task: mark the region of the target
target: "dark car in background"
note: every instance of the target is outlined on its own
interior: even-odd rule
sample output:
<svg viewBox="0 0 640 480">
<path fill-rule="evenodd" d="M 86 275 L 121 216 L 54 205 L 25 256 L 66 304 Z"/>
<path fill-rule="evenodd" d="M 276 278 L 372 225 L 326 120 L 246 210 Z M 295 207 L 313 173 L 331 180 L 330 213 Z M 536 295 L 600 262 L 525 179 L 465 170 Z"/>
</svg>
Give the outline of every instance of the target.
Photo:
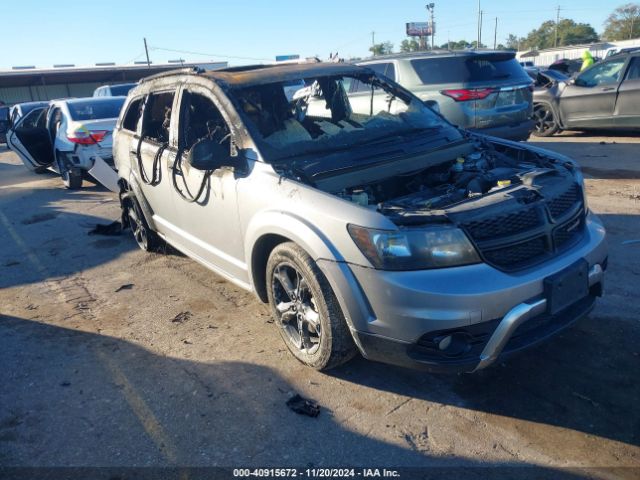
<svg viewBox="0 0 640 480">
<path fill-rule="evenodd" d="M 360 63 L 394 80 L 419 97 L 423 102 L 439 111 L 446 119 L 460 127 L 488 135 L 517 140 L 526 140 L 534 126 L 532 119 L 532 80 L 515 58 L 515 53 L 500 51 L 435 51 L 376 57 Z"/>
<path fill-rule="evenodd" d="M 562 130 L 582 130 L 607 129 L 640 130 L 640 50 L 611 56 L 601 61 L 570 79 L 551 70 L 546 72 L 548 83 L 540 85 L 534 92 L 534 118 L 536 123 L 535 136 L 550 136 Z"/>
<path fill-rule="evenodd" d="M 9 107 L 8 107 L 0 103 L 0 143 L 6 143 L 6 133 L 8 129 L 9 123 Z"/>
</svg>

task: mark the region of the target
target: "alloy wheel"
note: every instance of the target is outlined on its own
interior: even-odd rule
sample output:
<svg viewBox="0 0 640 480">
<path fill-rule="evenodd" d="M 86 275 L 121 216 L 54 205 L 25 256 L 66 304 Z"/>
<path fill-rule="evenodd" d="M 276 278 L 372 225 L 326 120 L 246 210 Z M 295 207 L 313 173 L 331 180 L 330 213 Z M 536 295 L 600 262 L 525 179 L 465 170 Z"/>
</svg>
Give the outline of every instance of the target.
<svg viewBox="0 0 640 480">
<path fill-rule="evenodd" d="M 129 224 L 135 240 L 139 247 L 144 250 L 148 250 L 148 238 L 146 225 L 143 222 L 143 220 L 136 210 L 134 204 L 128 208 L 128 212 Z"/>
<path fill-rule="evenodd" d="M 535 128 L 537 133 L 541 135 L 547 135 L 555 133 L 558 129 L 557 122 L 554 114 L 552 110 L 548 107 L 544 105 L 537 105 L 534 110 L 533 116 L 535 123 Z"/>
<path fill-rule="evenodd" d="M 308 354 L 313 354 L 319 349 L 322 333 L 319 312 L 309 284 L 300 271 L 292 264 L 288 262 L 281 262 L 273 271 L 271 286 L 275 307 L 280 326 L 286 334 L 285 338 L 295 348 Z"/>
</svg>

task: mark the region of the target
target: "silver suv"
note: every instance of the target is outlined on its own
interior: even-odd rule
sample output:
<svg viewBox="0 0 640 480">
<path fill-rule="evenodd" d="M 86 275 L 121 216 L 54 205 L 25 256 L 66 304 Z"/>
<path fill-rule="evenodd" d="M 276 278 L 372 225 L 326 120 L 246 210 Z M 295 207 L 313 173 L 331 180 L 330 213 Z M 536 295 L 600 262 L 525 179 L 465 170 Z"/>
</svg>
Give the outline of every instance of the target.
<svg viewBox="0 0 640 480">
<path fill-rule="evenodd" d="M 212 72 L 181 70 L 147 78 L 131 91 L 114 130 L 114 154 L 120 180 L 123 218 L 143 250 L 155 250 L 166 242 L 269 304 L 282 338 L 295 357 L 316 369 L 328 369 L 344 362 L 358 352 L 370 359 L 440 371 L 473 371 L 490 365 L 497 358 L 545 339 L 587 313 L 601 293 L 607 256 L 604 227 L 587 208 L 581 171 L 568 157 L 522 144 L 471 134 L 452 126 L 404 88 L 367 68 L 347 64 L 317 64 L 246 67 Z"/>
<path fill-rule="evenodd" d="M 534 127 L 532 116 L 532 81 L 520 64 L 515 59 L 515 53 L 500 51 L 465 51 L 461 52 L 438 51 L 426 53 L 416 53 L 379 57 L 360 63 L 396 81 L 441 113 L 445 118 L 457 126 L 489 135 L 515 140 L 526 140 Z"/>
</svg>

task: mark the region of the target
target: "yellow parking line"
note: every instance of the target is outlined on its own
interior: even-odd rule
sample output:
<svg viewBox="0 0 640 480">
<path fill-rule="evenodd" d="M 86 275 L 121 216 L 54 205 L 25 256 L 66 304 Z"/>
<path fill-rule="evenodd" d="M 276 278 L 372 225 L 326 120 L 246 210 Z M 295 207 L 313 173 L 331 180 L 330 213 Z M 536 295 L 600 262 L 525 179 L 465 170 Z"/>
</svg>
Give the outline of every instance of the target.
<svg viewBox="0 0 640 480">
<path fill-rule="evenodd" d="M 98 357 L 111 375 L 115 384 L 122 386 L 122 392 L 127 402 L 149 436 L 157 446 L 161 452 L 169 462 L 175 464 L 177 460 L 176 449 L 169 437 L 146 403 L 133 386 L 114 360 L 101 351 L 95 351 Z"/>
<path fill-rule="evenodd" d="M 177 461 L 177 450 L 162 426 L 144 400 L 114 360 L 99 350 L 95 350 L 94 353 L 103 366 L 110 374 L 114 383 L 122 386 L 122 392 L 128 404 L 149 437 L 156 445 L 164 457 L 174 465 Z M 52 277 L 46 266 L 45 266 L 13 227 L 7 217 L 0 210 L 0 221 L 11 237 L 24 254 L 37 273 L 45 279 Z M 64 290 L 57 288 L 54 282 L 43 280 L 42 284 L 52 293 L 58 296 L 63 305 L 70 300 L 66 296 Z"/>
</svg>

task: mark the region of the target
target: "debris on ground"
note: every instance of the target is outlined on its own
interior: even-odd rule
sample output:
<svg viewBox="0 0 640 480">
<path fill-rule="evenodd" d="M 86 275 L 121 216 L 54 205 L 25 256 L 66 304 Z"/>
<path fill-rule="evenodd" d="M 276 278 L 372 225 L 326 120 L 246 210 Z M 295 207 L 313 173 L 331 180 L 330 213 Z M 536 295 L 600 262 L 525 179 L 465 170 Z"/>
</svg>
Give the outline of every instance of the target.
<svg viewBox="0 0 640 480">
<path fill-rule="evenodd" d="M 97 235 L 112 236 L 116 236 L 121 234 L 123 229 L 121 221 L 115 221 L 109 224 L 96 224 L 94 228 L 88 232 L 88 235 Z"/>
<path fill-rule="evenodd" d="M 302 415 L 306 415 L 312 417 L 317 417 L 320 412 L 320 407 L 319 405 L 304 398 L 298 394 L 297 394 L 287 400 L 286 404 L 290 409 L 298 414 Z"/>
<path fill-rule="evenodd" d="M 130 283 L 128 284 L 124 284 L 119 287 L 115 290 L 116 293 L 121 291 L 124 290 L 129 290 L 133 288 L 134 286 L 134 284 Z"/>
<path fill-rule="evenodd" d="M 171 319 L 172 323 L 182 323 L 189 320 L 192 317 L 192 313 L 189 311 L 185 311 L 178 313 L 172 320 Z"/>
</svg>

